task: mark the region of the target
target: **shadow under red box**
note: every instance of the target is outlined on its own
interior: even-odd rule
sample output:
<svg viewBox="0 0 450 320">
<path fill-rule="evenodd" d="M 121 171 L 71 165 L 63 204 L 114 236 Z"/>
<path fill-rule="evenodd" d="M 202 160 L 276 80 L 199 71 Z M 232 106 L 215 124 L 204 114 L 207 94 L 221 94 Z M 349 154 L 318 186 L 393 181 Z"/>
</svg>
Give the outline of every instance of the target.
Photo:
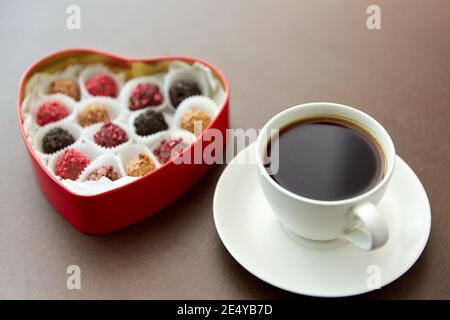
<svg viewBox="0 0 450 320">
<path fill-rule="evenodd" d="M 175 60 L 179 60 L 192 63 L 197 61 L 209 67 L 222 84 L 225 91 L 226 97 L 216 117 L 210 124 L 206 130 L 212 128 L 220 130 L 225 139 L 229 121 L 228 115 L 229 103 L 229 85 L 225 77 L 218 69 L 206 62 L 199 59 L 188 57 L 159 57 L 147 59 L 129 59 L 116 55 L 95 50 L 83 49 L 69 49 L 54 53 L 42 58 L 29 67 L 21 79 L 19 91 L 17 108 L 20 130 L 31 160 L 34 175 L 44 195 L 53 207 L 70 223 L 77 229 L 85 234 L 99 235 L 111 232 L 130 225 L 151 215 L 174 201 L 196 183 L 207 171 L 212 166 L 207 164 L 175 164 L 171 161 L 165 164 L 157 170 L 133 182 L 109 191 L 95 195 L 79 195 L 70 191 L 49 172 L 37 157 L 26 137 L 23 127 L 21 108 L 26 82 L 36 72 L 61 70 L 69 64 L 80 63 L 97 63 L 101 62 L 113 67 L 129 67 L 135 63 L 140 63 L 150 66 L 161 64 Z M 184 151 L 193 155 L 193 148 L 205 148 L 210 142 L 204 142 L 201 136 Z"/>
</svg>

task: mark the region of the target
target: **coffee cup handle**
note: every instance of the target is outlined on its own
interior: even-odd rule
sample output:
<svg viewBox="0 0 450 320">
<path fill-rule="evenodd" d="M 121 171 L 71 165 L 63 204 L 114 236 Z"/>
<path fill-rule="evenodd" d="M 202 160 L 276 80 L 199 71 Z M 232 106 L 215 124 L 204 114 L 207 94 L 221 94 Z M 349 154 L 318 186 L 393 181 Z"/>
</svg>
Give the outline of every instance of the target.
<svg viewBox="0 0 450 320">
<path fill-rule="evenodd" d="M 356 226 L 344 232 L 344 237 L 355 245 L 365 250 L 373 250 L 382 246 L 387 242 L 389 235 L 387 224 L 376 206 L 371 203 L 368 202 L 361 204 L 356 206 L 352 209 L 351 218 L 359 222 Z"/>
</svg>

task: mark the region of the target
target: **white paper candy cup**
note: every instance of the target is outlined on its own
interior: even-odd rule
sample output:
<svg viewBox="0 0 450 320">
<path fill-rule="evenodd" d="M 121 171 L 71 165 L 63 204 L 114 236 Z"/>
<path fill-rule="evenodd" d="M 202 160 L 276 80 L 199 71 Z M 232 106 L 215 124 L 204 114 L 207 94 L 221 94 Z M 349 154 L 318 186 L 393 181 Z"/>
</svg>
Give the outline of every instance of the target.
<svg viewBox="0 0 450 320">
<path fill-rule="evenodd" d="M 207 80 L 209 87 L 209 96 L 211 97 L 215 95 L 221 87 L 218 80 L 214 77 L 212 72 L 210 68 L 199 62 L 195 62 L 192 66 L 192 68 L 199 71 L 199 72 L 204 74 Z"/>
<path fill-rule="evenodd" d="M 34 150 L 38 155 L 42 159 L 48 159 L 54 155 L 64 152 L 67 149 L 77 144 L 81 139 L 82 131 L 79 126 L 68 121 L 63 122 L 59 122 L 50 124 L 40 128 L 33 137 L 33 142 L 32 146 Z M 74 138 L 74 143 L 54 153 L 50 154 L 46 154 L 43 149 L 42 145 L 44 137 L 46 133 L 55 128 L 61 128 L 68 131 Z"/>
<path fill-rule="evenodd" d="M 122 124 L 118 122 L 112 121 L 112 123 L 117 125 L 125 131 L 127 135 L 128 139 L 127 141 L 117 146 L 108 148 L 97 144 L 95 141 L 94 136 L 100 129 L 103 126 L 104 122 L 95 124 L 87 127 L 83 130 L 82 136 L 83 140 L 87 143 L 91 144 L 96 147 L 101 149 L 105 152 L 116 152 L 128 145 L 132 143 L 133 139 L 133 135 L 132 135 L 127 127 Z"/>
<path fill-rule="evenodd" d="M 172 110 L 176 110 L 177 108 L 171 104 L 169 92 L 171 87 L 174 82 L 178 80 L 189 80 L 197 83 L 200 89 L 202 95 L 210 97 L 210 90 L 207 78 L 203 72 L 196 69 L 192 67 L 188 68 L 174 68 L 169 71 L 165 78 L 164 83 L 164 94 L 167 99 L 167 104 Z"/>
<path fill-rule="evenodd" d="M 25 88 L 25 94 L 26 96 L 31 95 L 42 95 L 44 91 L 45 90 L 41 89 L 44 85 L 46 83 L 50 83 L 52 78 L 54 77 L 54 75 L 47 73 L 42 72 L 40 73 L 36 73 L 31 76 L 27 81 Z"/>
<path fill-rule="evenodd" d="M 49 102 L 57 102 L 65 106 L 69 114 L 68 116 L 55 122 L 49 123 L 41 127 L 49 126 L 48 125 L 70 120 L 73 116 L 77 103 L 70 97 L 63 94 L 51 94 L 53 95 L 48 95 L 40 97 L 37 97 L 34 101 L 30 102 L 30 114 L 32 119 L 38 127 L 40 127 L 37 121 L 37 117 L 36 116 L 39 109 L 44 103 Z"/>
<path fill-rule="evenodd" d="M 204 112 L 209 116 L 211 121 L 215 118 L 219 110 L 217 105 L 210 98 L 203 96 L 193 96 L 184 100 L 179 106 L 174 116 L 173 123 L 173 128 L 181 128 L 181 121 L 184 113 L 192 109 L 196 109 L 200 110 Z"/>
<path fill-rule="evenodd" d="M 171 62 L 169 66 L 169 72 L 176 69 L 189 69 L 193 66 L 192 65 L 180 60 L 175 60 Z"/>
<path fill-rule="evenodd" d="M 120 92 L 122 86 L 124 82 L 125 77 L 123 73 L 117 73 L 117 74 L 113 72 L 104 65 L 102 64 L 93 64 L 87 66 L 82 70 L 78 79 L 80 90 L 81 98 L 93 97 L 89 93 L 86 88 L 86 83 L 89 79 L 97 74 L 106 74 L 110 76 L 116 83 L 117 87 L 117 96 L 112 98 L 117 98 Z"/>
<path fill-rule="evenodd" d="M 123 115 L 123 111 L 121 107 L 116 100 L 108 97 L 92 97 L 83 100 L 79 103 L 74 113 L 74 121 L 79 125 L 78 118 L 79 114 L 87 107 L 93 104 L 99 104 L 104 105 L 106 109 L 109 116 L 109 121 L 114 121 L 121 122 Z"/>
<path fill-rule="evenodd" d="M 135 144 L 131 144 L 119 151 L 118 156 L 120 162 L 124 169 L 125 174 L 126 174 L 126 170 L 128 163 L 132 160 L 137 158 L 139 154 L 144 154 L 148 156 L 155 165 L 155 170 L 157 170 L 161 165 L 157 159 L 149 149 L 143 145 Z"/>
<path fill-rule="evenodd" d="M 77 180 L 81 182 L 86 180 L 90 174 L 95 170 L 104 166 L 112 166 L 115 172 L 117 172 L 119 177 L 117 178 L 119 179 L 125 176 L 125 171 L 117 156 L 108 153 L 99 156 L 90 163 L 82 172 Z M 111 179 L 104 177 L 109 180 Z"/>
<path fill-rule="evenodd" d="M 23 116 L 23 129 L 27 137 L 27 138 L 31 145 L 33 140 L 34 139 L 32 139 L 36 133 L 39 129 L 39 128 L 32 118 L 31 115 L 27 114 Z"/>
<path fill-rule="evenodd" d="M 123 186 L 140 178 L 138 177 L 125 176 L 117 180 L 113 181 L 105 177 L 103 177 L 96 181 L 81 181 L 65 180 L 61 180 L 61 183 L 72 192 L 81 195 L 96 195 Z"/>
<path fill-rule="evenodd" d="M 23 100 L 20 108 L 22 117 L 25 118 L 25 116 L 29 115 L 30 113 L 31 106 L 31 102 L 35 100 L 38 97 L 34 94 L 29 93 L 31 94 L 26 95 Z"/>
<path fill-rule="evenodd" d="M 90 159 L 92 161 L 91 162 L 102 154 L 100 150 L 101 149 L 96 148 L 91 145 L 85 143 L 79 142 L 64 150 L 52 155 L 48 160 L 48 167 L 51 173 L 57 177 L 61 179 L 63 178 L 57 176 L 55 170 L 56 165 L 60 156 L 67 150 L 70 149 L 74 149 L 80 152 Z"/>
<path fill-rule="evenodd" d="M 156 155 L 154 154 L 154 150 L 158 147 L 163 140 L 173 138 L 181 138 L 183 142 L 187 144 L 187 145 L 184 149 L 191 145 L 196 139 L 196 136 L 190 132 L 182 129 L 175 129 L 173 130 L 164 132 L 154 141 L 153 141 L 147 145 L 150 150 L 157 159 L 158 159 Z M 177 149 L 176 152 L 182 151 Z"/>
<path fill-rule="evenodd" d="M 166 122 L 168 126 L 168 129 L 154 133 L 150 135 L 144 136 L 137 134 L 136 129 L 134 122 L 136 118 L 150 109 L 147 108 L 139 111 L 132 112 L 129 118 L 128 124 L 128 128 L 132 135 L 135 141 L 141 144 L 147 145 L 158 139 L 161 134 L 168 131 L 172 128 L 173 120 L 173 115 L 168 112 L 161 112 Z"/>
<path fill-rule="evenodd" d="M 151 76 L 146 77 L 141 77 L 133 79 L 127 82 L 123 87 L 120 94 L 119 99 L 121 105 L 125 107 L 132 112 L 139 110 L 130 110 L 129 107 L 131 94 L 133 89 L 140 84 L 145 83 L 149 83 L 154 85 L 158 87 L 162 96 L 163 96 L 163 100 L 160 105 L 152 106 L 145 107 L 155 111 L 159 111 L 163 110 L 166 106 L 167 102 L 167 98 L 164 92 L 163 87 L 163 83 L 159 77 Z M 146 108 L 141 108 L 144 109 Z"/>
</svg>

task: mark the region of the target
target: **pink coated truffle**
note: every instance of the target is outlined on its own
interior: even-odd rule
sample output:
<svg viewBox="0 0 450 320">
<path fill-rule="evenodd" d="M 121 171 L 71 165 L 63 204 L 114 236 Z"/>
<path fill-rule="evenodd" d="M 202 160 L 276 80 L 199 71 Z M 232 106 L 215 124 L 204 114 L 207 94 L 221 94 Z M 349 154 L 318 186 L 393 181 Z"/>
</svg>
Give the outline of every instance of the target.
<svg viewBox="0 0 450 320">
<path fill-rule="evenodd" d="M 91 181 L 96 181 L 103 177 L 105 177 L 111 180 L 112 181 L 119 179 L 119 175 L 114 169 L 111 165 L 107 165 L 96 169 L 89 173 L 86 180 Z"/>
<path fill-rule="evenodd" d="M 38 109 L 36 116 L 36 120 L 39 126 L 43 126 L 50 123 L 58 121 L 68 116 L 69 112 L 66 107 L 62 104 L 58 102 L 54 101 L 50 101 L 42 104 Z"/>
<path fill-rule="evenodd" d="M 154 155 L 157 157 L 158 161 L 162 164 L 166 163 L 178 154 L 185 148 L 189 145 L 180 138 L 173 137 L 169 139 L 163 139 L 160 143 L 153 151 Z"/>
<path fill-rule="evenodd" d="M 128 141 L 128 136 L 125 130 L 124 130 L 119 126 L 109 121 L 104 123 L 101 127 L 94 135 L 94 140 L 98 145 L 109 148 L 115 147 L 119 145 Z"/>
<path fill-rule="evenodd" d="M 136 110 L 141 109 L 146 107 L 159 106 L 163 101 L 163 97 L 158 87 L 150 83 L 141 83 L 132 90 L 129 102 L 129 110 Z"/>
<path fill-rule="evenodd" d="M 56 162 L 55 167 L 55 171 L 56 175 L 64 179 L 76 180 L 79 176 L 85 167 L 90 163 L 90 159 L 80 152 L 74 149 L 68 149 L 61 155 L 59 157 Z"/>
<path fill-rule="evenodd" d="M 101 73 L 93 76 L 85 82 L 86 88 L 90 95 L 95 96 L 106 96 L 116 98 L 118 89 L 117 85 L 114 79 L 110 76 L 106 74 Z"/>
</svg>

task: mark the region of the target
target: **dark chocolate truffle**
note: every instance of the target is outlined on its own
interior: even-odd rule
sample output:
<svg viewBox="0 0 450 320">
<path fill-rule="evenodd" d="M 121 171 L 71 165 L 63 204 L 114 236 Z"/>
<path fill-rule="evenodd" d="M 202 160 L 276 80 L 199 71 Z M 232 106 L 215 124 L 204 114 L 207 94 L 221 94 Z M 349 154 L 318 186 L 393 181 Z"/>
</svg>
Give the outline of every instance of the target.
<svg viewBox="0 0 450 320">
<path fill-rule="evenodd" d="M 74 143 L 75 141 L 74 137 L 66 130 L 59 127 L 57 127 L 48 131 L 44 136 L 42 142 L 42 149 L 46 154 L 50 154 L 58 151 Z"/>
<path fill-rule="evenodd" d="M 163 101 L 163 97 L 159 89 L 156 85 L 149 83 L 142 83 L 133 88 L 129 101 L 129 110 L 136 110 L 141 109 L 146 107 L 159 106 Z"/>
<path fill-rule="evenodd" d="M 185 99 L 191 96 L 201 95 L 201 91 L 197 83 L 193 81 L 189 80 L 175 80 L 169 90 L 170 101 L 176 109 L 180 103 Z"/>
<path fill-rule="evenodd" d="M 160 131 L 166 130 L 168 129 L 168 125 L 166 122 L 162 113 L 157 112 L 150 110 L 148 110 L 138 116 L 134 121 L 134 125 L 136 129 L 136 133 L 139 135 L 144 136 L 150 135 Z"/>
<path fill-rule="evenodd" d="M 94 139 L 95 143 L 101 146 L 109 148 L 115 147 L 119 145 L 128 141 L 128 136 L 125 130 L 120 127 L 120 126 L 115 124 L 108 121 L 104 123 L 101 127 L 94 135 Z"/>
</svg>

